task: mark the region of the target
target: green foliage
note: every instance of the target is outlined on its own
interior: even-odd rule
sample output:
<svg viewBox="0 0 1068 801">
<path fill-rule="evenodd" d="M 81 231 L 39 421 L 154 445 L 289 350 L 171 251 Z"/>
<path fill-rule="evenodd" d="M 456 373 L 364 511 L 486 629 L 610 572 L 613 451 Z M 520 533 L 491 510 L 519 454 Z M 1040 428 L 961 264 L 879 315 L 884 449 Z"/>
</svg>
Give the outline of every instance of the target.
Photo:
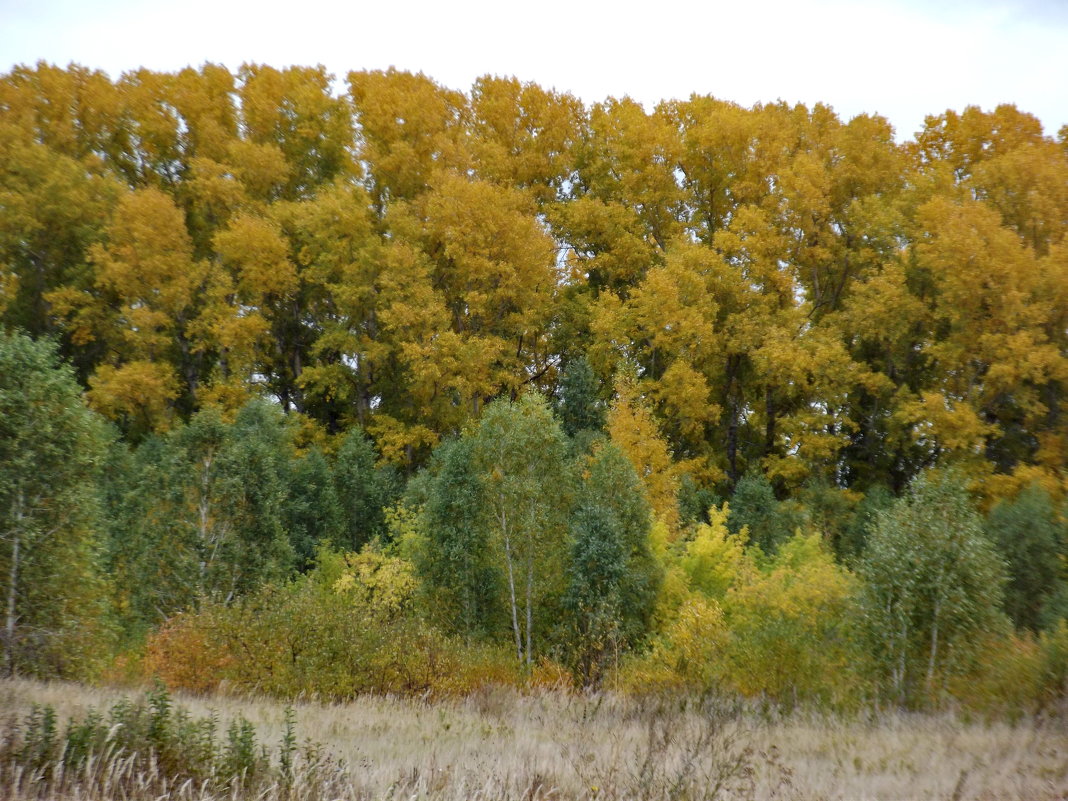
<svg viewBox="0 0 1068 801">
<path fill-rule="evenodd" d="M 71 370 L 58 363 L 55 346 L 23 336 L 0 333 L 0 604 L 3 672 L 71 676 L 87 675 L 109 642 L 105 619 L 107 588 L 99 569 L 99 507 L 93 484 L 106 455 L 107 437 L 103 423 L 84 406 Z"/>
<path fill-rule="evenodd" d="M 1016 626 L 1035 632 L 1040 628 L 1044 610 L 1053 602 L 1064 581 L 1062 560 L 1067 552 L 1068 539 L 1064 522 L 1059 517 L 1049 493 L 1038 484 L 1024 489 L 1013 501 L 1003 501 L 992 509 L 985 522 L 986 535 L 997 545 L 1007 564 L 1009 580 L 1005 588 L 1005 610 Z"/>
<path fill-rule="evenodd" d="M 681 520 L 684 525 L 694 525 L 709 522 L 708 511 L 711 507 L 720 505 L 721 499 L 713 489 L 701 485 L 688 473 L 680 477 L 678 492 L 678 503 Z"/>
<path fill-rule="evenodd" d="M 507 629 L 506 607 L 503 601 L 504 573 L 491 548 L 487 487 L 474 462 L 473 441 L 468 438 L 448 442 L 437 449 L 428 472 L 430 476 L 422 518 L 423 535 L 419 540 L 415 560 L 416 567 L 428 590 L 428 609 L 431 619 L 460 634 L 478 636 L 498 635 Z"/>
<path fill-rule="evenodd" d="M 583 355 L 570 361 L 560 377 L 558 412 L 564 433 L 573 438 L 581 431 L 600 431 L 604 429 L 607 419 L 607 410 L 600 396 L 600 384 L 587 358 Z"/>
<path fill-rule="evenodd" d="M 206 600 L 229 602 L 269 580 L 288 576 L 294 565 L 294 553 L 285 529 L 292 448 L 289 430 L 279 410 L 264 402 L 252 402 L 241 409 L 232 424 L 210 409 L 164 436 L 149 438 L 129 457 L 116 457 L 128 467 L 109 478 L 112 572 L 130 579 L 119 591 L 120 610 L 133 624 L 153 624 Z"/>
<path fill-rule="evenodd" d="M 968 670 L 980 634 L 998 632 L 1007 624 L 1001 609 L 1006 567 L 993 544 L 984 534 L 981 520 L 957 473 L 920 478 L 905 496 L 879 514 L 859 568 L 862 577 L 861 602 L 869 646 L 886 693 L 900 703 L 918 704 L 938 702 L 948 676 Z"/>
<path fill-rule="evenodd" d="M 284 507 L 284 525 L 300 571 L 305 572 L 313 566 L 317 548 L 322 544 L 329 544 L 339 548 L 346 532 L 342 507 L 335 488 L 334 477 L 329 464 L 319 448 L 314 448 L 291 464 L 286 478 L 288 491 Z"/>
<path fill-rule="evenodd" d="M 848 561 L 848 556 L 853 545 L 849 538 L 849 532 L 853 524 L 858 504 L 861 500 L 859 494 L 840 487 L 833 486 L 820 479 L 810 479 L 796 493 L 795 500 L 804 511 L 803 516 L 807 530 L 820 532 L 834 555 L 841 561 Z"/>
<path fill-rule="evenodd" d="M 562 591 L 566 546 L 567 517 L 571 502 L 571 477 L 566 458 L 567 445 L 565 436 L 543 397 L 530 391 L 514 403 L 502 399 L 488 405 L 472 435 L 472 458 L 485 490 L 485 515 L 497 564 L 504 575 L 513 636 L 518 660 L 533 665 L 535 645 L 550 632 L 549 610 L 556 604 Z"/>
<path fill-rule="evenodd" d="M 620 448 L 609 442 L 598 449 L 590 460 L 579 496 L 581 504 L 600 509 L 604 519 L 611 524 L 622 547 L 623 571 L 617 586 L 621 603 L 622 630 L 626 641 L 632 645 L 639 644 L 651 625 L 654 605 L 663 581 L 663 570 L 651 547 L 652 508 L 645 495 L 643 486 L 632 465 Z"/>
<path fill-rule="evenodd" d="M 862 498 L 856 505 L 847 525 L 843 529 L 835 545 L 836 553 L 841 560 L 849 564 L 855 563 L 864 553 L 868 539 L 878 519 L 878 513 L 889 507 L 894 502 L 894 496 L 888 489 L 880 485 L 875 485 L 867 490 Z"/>
<path fill-rule="evenodd" d="M 663 572 L 650 547 L 651 511 L 642 486 L 630 462 L 619 448 L 611 443 L 604 443 L 590 458 L 583 470 L 585 475 L 571 519 L 571 547 L 568 565 L 568 586 L 562 602 L 572 629 L 563 636 L 579 681 L 587 687 L 599 683 L 606 659 L 640 643 L 650 626 Z"/>
<path fill-rule="evenodd" d="M 762 473 L 749 473 L 739 480 L 731 497 L 730 506 L 731 512 L 728 522 L 731 532 L 736 534 L 745 528 L 749 531 L 750 542 L 757 545 L 766 553 L 771 553 L 794 533 L 794 527 L 800 522 L 791 507 L 777 500 L 771 483 Z"/>
<path fill-rule="evenodd" d="M 569 586 L 562 602 L 574 629 L 569 639 L 577 678 L 584 686 L 595 686 L 599 683 L 604 661 L 611 655 L 618 655 L 624 646 L 624 635 L 621 629 L 621 600 L 619 596 L 619 586 L 625 575 L 625 553 L 613 515 L 602 507 L 584 505 L 580 502 L 572 517 L 571 531 L 572 541 L 569 565 Z"/>
<path fill-rule="evenodd" d="M 390 468 L 377 468 L 374 446 L 361 429 L 353 428 L 345 436 L 335 458 L 334 469 L 335 492 L 341 506 L 343 524 L 341 537 L 334 541 L 335 546 L 344 550 L 358 550 L 365 544 L 376 538 L 381 538 L 387 534 L 383 509 L 392 503 L 398 494 L 396 486 L 396 476 Z"/>
</svg>

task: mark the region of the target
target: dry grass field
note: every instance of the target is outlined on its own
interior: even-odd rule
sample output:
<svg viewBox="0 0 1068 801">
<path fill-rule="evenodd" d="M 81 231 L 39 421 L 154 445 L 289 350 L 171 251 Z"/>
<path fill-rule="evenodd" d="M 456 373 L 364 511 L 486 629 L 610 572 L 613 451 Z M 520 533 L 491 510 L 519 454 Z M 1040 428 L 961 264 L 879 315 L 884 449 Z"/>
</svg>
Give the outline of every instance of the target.
<svg viewBox="0 0 1068 801">
<path fill-rule="evenodd" d="M 463 699 L 431 702 L 397 698 L 367 697 L 351 703 L 327 705 L 309 701 L 295 704 L 298 741 L 315 741 L 334 758 L 319 763 L 314 782 L 304 780 L 298 765 L 297 780 L 288 786 L 272 785 L 257 791 L 260 798 L 419 799 L 684 799 L 727 798 L 784 799 L 1068 799 L 1068 731 L 1063 720 L 984 724 L 942 716 L 878 715 L 849 719 L 798 714 L 783 717 L 678 700 L 639 702 L 608 695 L 587 697 L 551 692 L 522 695 L 507 690 L 488 690 Z M 121 763 L 112 778 L 90 777 L 92 765 L 52 783 L 0 764 L 0 799 L 53 798 L 155 798 L 204 799 L 228 796 L 191 782 L 170 785 L 156 777 L 121 776 Z M 24 718 L 34 703 L 53 706 L 60 722 L 84 715 L 89 708 L 106 709 L 128 692 L 68 684 L 9 680 L 0 682 L 0 716 Z M 260 742 L 276 750 L 284 732 L 285 705 L 271 700 L 217 695 L 209 697 L 177 696 L 173 702 L 199 716 L 215 712 L 222 723 L 241 715 L 254 725 Z"/>
</svg>

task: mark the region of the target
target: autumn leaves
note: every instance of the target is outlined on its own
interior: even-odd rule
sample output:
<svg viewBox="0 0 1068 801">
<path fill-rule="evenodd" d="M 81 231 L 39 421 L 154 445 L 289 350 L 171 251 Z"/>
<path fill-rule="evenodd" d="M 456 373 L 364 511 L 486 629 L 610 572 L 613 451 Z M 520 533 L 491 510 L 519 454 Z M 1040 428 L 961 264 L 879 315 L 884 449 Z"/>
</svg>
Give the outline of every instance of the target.
<svg viewBox="0 0 1068 801">
<path fill-rule="evenodd" d="M 786 490 L 816 480 L 900 489 L 923 468 L 948 457 L 1007 492 L 1038 478 L 1051 482 L 1065 460 L 1063 394 L 1068 265 L 1063 245 L 1068 169 L 1063 144 L 1043 136 L 1037 120 L 1010 107 L 930 117 L 914 141 L 897 144 L 885 119 L 863 116 L 844 123 L 828 108 L 775 104 L 748 109 L 702 96 L 646 109 L 625 97 L 586 107 L 572 97 L 509 79 L 483 77 L 466 94 L 397 71 L 350 73 L 340 95 L 322 69 L 245 66 L 235 74 L 211 65 L 170 75 L 139 71 L 114 80 L 82 68 L 15 69 L 0 81 L 5 224 L 0 234 L 4 324 L 61 336 L 63 355 L 76 364 L 94 406 L 136 437 L 166 428 L 205 406 L 233 410 L 261 391 L 332 432 L 360 424 L 389 462 L 415 467 L 499 394 L 514 397 L 530 386 L 554 393 L 562 364 L 585 353 L 604 388 L 627 372 L 679 468 L 704 487 L 729 487 L 757 468 Z"/>
</svg>

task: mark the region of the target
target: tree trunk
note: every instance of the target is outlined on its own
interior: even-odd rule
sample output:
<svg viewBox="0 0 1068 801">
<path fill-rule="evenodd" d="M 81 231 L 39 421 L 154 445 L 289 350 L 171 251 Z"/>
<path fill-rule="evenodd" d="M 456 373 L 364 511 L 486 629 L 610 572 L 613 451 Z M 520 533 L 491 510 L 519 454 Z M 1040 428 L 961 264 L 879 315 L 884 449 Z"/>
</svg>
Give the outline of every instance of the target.
<svg viewBox="0 0 1068 801">
<path fill-rule="evenodd" d="M 733 355 L 728 357 L 726 367 L 725 396 L 725 403 L 728 413 L 726 449 L 728 466 L 728 478 L 732 486 L 736 484 L 738 479 L 737 460 L 738 428 L 738 419 L 739 413 L 734 384 L 737 361 Z"/>
<path fill-rule="evenodd" d="M 939 625 L 941 598 L 935 602 L 928 669 L 927 674 L 927 689 L 929 697 L 933 692 L 934 680 L 937 661 L 937 656 L 939 644 Z"/>
<path fill-rule="evenodd" d="M 772 389 L 768 388 L 765 394 L 765 410 L 766 414 L 765 429 L 764 456 L 768 456 L 772 454 L 775 446 L 776 434 L 777 410 Z"/>
<path fill-rule="evenodd" d="M 529 666 L 532 662 L 532 599 L 533 577 L 533 558 L 528 556 L 527 573 L 526 600 L 526 661 Z"/>
<path fill-rule="evenodd" d="M 518 617 L 511 544 L 507 528 L 507 517 L 503 511 L 500 515 L 500 522 L 504 541 L 510 598 L 510 605 L 514 637 L 517 650 L 517 658 L 519 662 L 523 662 L 523 647 Z"/>
<path fill-rule="evenodd" d="M 10 677 L 15 676 L 15 668 L 13 656 L 16 614 L 17 582 L 18 578 L 20 539 L 20 533 L 16 524 L 14 535 L 9 576 L 9 585 L 6 612 L 4 656 L 4 674 Z"/>
<path fill-rule="evenodd" d="M 8 676 L 15 676 L 14 645 L 16 619 L 17 587 L 20 557 L 20 549 L 21 541 L 20 537 L 23 514 L 23 496 L 21 488 L 17 493 L 13 518 L 13 533 L 11 560 L 9 572 L 9 584 L 6 609 L 4 648 L 4 674 Z"/>
<path fill-rule="evenodd" d="M 216 548 L 209 548 L 212 544 L 210 540 L 210 473 L 212 461 L 210 456 L 201 461 L 200 494 L 197 500 L 197 531 L 200 549 L 199 570 L 199 593 L 203 598 L 208 596 L 208 572 Z"/>
</svg>

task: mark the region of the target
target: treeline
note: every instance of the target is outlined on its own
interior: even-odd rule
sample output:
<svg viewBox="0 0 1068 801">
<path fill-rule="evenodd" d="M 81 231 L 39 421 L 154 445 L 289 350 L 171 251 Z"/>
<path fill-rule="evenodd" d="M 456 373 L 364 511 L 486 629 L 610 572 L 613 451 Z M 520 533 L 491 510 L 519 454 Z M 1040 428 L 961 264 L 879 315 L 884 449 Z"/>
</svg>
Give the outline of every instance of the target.
<svg viewBox="0 0 1068 801">
<path fill-rule="evenodd" d="M 212 64 L 171 75 L 138 70 L 113 81 L 97 71 L 40 65 L 0 77 L 0 181 L 5 211 L 0 238 L 5 325 L 58 338 L 94 405 L 133 438 L 167 428 L 208 406 L 232 411 L 263 392 L 333 433 L 358 425 L 370 434 L 383 460 L 413 469 L 493 399 L 532 386 L 553 395 L 566 362 L 587 354 L 607 397 L 620 366 L 630 365 L 680 468 L 701 486 L 727 492 L 751 469 L 765 473 L 782 496 L 814 479 L 863 491 L 878 484 L 899 492 L 923 469 L 945 459 L 960 461 L 996 497 L 1039 479 L 1055 490 L 1066 457 L 1064 404 L 1068 198 L 1067 140 L 1044 137 L 1038 120 L 1009 106 L 931 116 L 913 140 L 897 145 L 885 119 L 863 115 L 843 124 L 829 108 L 775 104 L 748 109 L 706 97 L 665 103 L 650 112 L 626 98 L 585 107 L 576 98 L 509 79 L 483 78 L 466 95 L 402 71 L 350 73 L 340 96 L 322 69 L 245 66 L 236 75 Z"/>
<path fill-rule="evenodd" d="M 919 706 L 959 703 L 981 711 L 1012 714 L 1059 706 L 1068 687 L 1068 578 L 1065 573 L 1066 514 L 1037 483 L 981 516 L 959 468 L 928 472 L 899 498 L 873 491 L 865 497 L 828 485 L 780 501 L 766 476 L 743 477 L 729 502 L 669 482 L 675 467 L 631 378 L 608 408 L 598 398 L 591 368 L 580 360 L 565 372 L 561 397 L 552 402 L 534 391 L 488 403 L 478 421 L 436 449 L 427 467 L 406 482 L 393 466 L 377 464 L 372 444 L 357 428 L 316 445 L 301 421 L 265 399 L 251 401 L 228 418 L 211 408 L 133 447 L 86 405 L 71 369 L 58 361 L 53 344 L 0 335 L 0 499 L 4 513 L 4 665 L 7 672 L 120 679 L 161 677 L 171 686 L 202 691 L 226 685 L 288 697 L 307 693 L 343 699 L 365 692 L 458 693 L 489 683 L 609 686 L 629 692 L 716 692 L 846 708 L 874 702 Z"/>
<path fill-rule="evenodd" d="M 827 106 L 741 106 L 701 96 L 645 109 L 627 98 L 591 105 L 529 83 L 486 77 L 464 94 L 401 71 L 350 73 L 340 95 L 322 68 L 216 67 L 121 76 L 42 64 L 0 76 L 0 326 L 4 327 L 3 538 L 6 667 L 77 675 L 119 643 L 151 635 L 146 661 L 177 668 L 180 652 L 202 653 L 211 676 L 298 692 L 302 653 L 345 653 L 350 678 L 325 694 L 374 689 L 350 676 L 391 676 L 410 689 L 430 682 L 448 658 L 456 675 L 560 669 L 583 683 L 714 685 L 780 697 L 938 699 L 981 669 L 1038 699 L 1064 682 L 1066 385 L 1068 377 L 1068 131 L 1049 139 L 1036 119 L 1009 106 L 931 116 L 913 140 L 897 145 L 885 119 L 862 115 L 844 124 Z M 288 640 L 289 667 L 248 657 L 253 627 Z M 316 627 L 301 625 L 301 610 L 336 616 Z M 331 630 L 335 645 L 298 643 Z M 293 610 L 267 626 L 269 607 Z"/>
</svg>

